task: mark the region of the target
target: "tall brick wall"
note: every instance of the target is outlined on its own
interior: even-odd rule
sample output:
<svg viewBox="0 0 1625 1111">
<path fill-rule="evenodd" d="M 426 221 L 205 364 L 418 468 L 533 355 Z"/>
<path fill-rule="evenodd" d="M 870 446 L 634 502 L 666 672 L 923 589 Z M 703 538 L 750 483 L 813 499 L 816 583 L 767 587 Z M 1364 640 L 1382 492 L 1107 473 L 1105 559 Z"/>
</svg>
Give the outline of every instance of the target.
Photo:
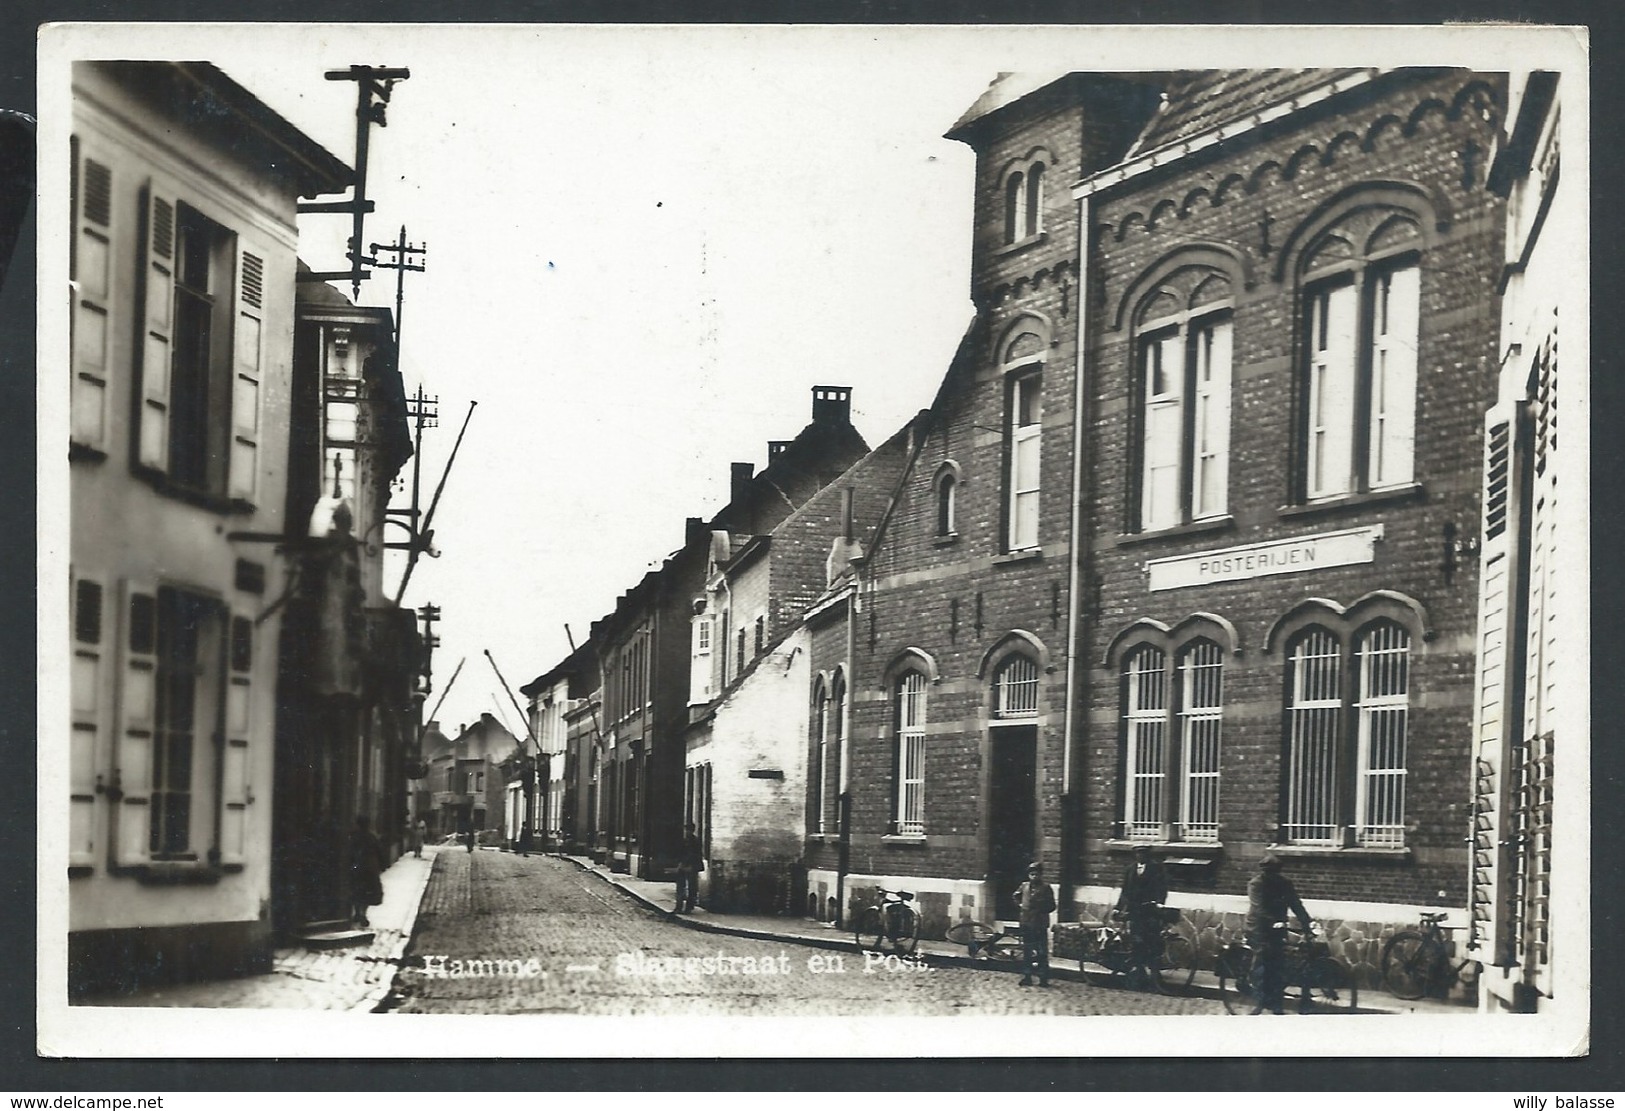
<svg viewBox="0 0 1625 1111">
<path fill-rule="evenodd" d="M 1469 554 L 1443 569 L 1446 537 L 1477 535 L 1482 414 L 1493 398 L 1502 220 L 1498 200 L 1482 187 L 1494 126 L 1480 117 L 1471 86 L 1495 92 L 1471 73 L 1448 72 L 1423 78 L 1400 74 L 1273 128 L 1098 199 L 1093 214 L 1097 295 L 1091 295 L 1087 451 L 1089 522 L 1082 731 L 1078 753 L 1085 831 L 1077 880 L 1085 884 L 1114 884 L 1122 862 L 1107 845 L 1122 814 L 1122 733 L 1118 670 L 1105 662 L 1112 637 L 1144 617 L 1172 626 L 1196 612 L 1217 613 L 1235 626 L 1239 653 L 1226 658 L 1220 808 L 1222 852 L 1211 866 L 1178 869 L 1174 884 L 1196 890 L 1240 893 L 1263 846 L 1278 839 L 1283 757 L 1284 650 L 1266 651 L 1266 633 L 1291 608 L 1318 597 L 1346 606 L 1375 590 L 1400 592 L 1425 607 L 1429 630 L 1413 640 L 1407 767 L 1408 855 L 1329 853 L 1288 861 L 1304 897 L 1461 907 L 1465 898 L 1476 562 Z M 1302 298 L 1294 270 L 1304 228 L 1328 205 L 1360 186 L 1385 186 L 1424 213 L 1414 492 L 1294 512 L 1295 408 L 1300 399 Z M 1132 297 L 1136 282 L 1178 247 L 1214 243 L 1239 258 L 1246 278 L 1234 299 L 1234 364 L 1228 525 L 1198 534 L 1134 535 L 1129 531 L 1134 449 Z M 1144 571 L 1147 560 L 1265 540 L 1381 524 L 1374 563 L 1150 593 Z"/>
</svg>

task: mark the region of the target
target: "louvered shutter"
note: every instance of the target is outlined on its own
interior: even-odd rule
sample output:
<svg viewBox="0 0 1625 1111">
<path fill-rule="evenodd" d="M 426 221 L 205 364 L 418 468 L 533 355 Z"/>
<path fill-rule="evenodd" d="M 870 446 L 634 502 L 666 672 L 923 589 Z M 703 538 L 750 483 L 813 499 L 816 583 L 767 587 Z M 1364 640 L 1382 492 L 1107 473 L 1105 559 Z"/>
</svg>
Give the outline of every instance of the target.
<svg viewBox="0 0 1625 1111">
<path fill-rule="evenodd" d="M 239 259 L 234 344 L 231 433 L 228 488 L 231 498 L 253 501 L 257 492 L 259 463 L 261 362 L 262 358 L 266 251 L 240 240 L 242 247 Z"/>
<path fill-rule="evenodd" d="M 170 388 L 174 295 L 175 205 L 150 184 L 144 192 L 147 225 L 141 272 L 144 286 L 140 354 L 140 376 L 137 459 L 141 465 L 161 471 L 168 470 L 169 446 Z"/>
<path fill-rule="evenodd" d="M 79 160 L 78 147 L 74 143 L 74 232 L 72 268 L 72 377 L 70 389 L 70 434 L 73 442 L 102 451 L 106 446 L 108 427 L 107 420 L 111 246 L 113 231 L 113 179 L 111 167 L 90 157 Z"/>
<path fill-rule="evenodd" d="M 1507 819 L 1510 796 L 1510 744 L 1519 727 L 1520 708 L 1515 701 L 1515 656 L 1521 600 L 1518 595 L 1521 474 L 1525 433 L 1519 404 L 1503 402 L 1490 409 L 1485 422 L 1483 525 L 1481 536 L 1477 681 L 1475 687 L 1473 812 L 1469 947 L 1490 963 L 1507 965 L 1510 864 Z"/>
<path fill-rule="evenodd" d="M 89 579 L 78 579 L 73 586 L 73 651 L 70 680 L 72 710 L 69 761 L 69 867 L 91 867 L 95 862 L 101 739 L 103 735 L 102 700 L 104 645 L 103 590 L 101 584 Z"/>
<path fill-rule="evenodd" d="M 157 717 L 157 598 L 126 583 L 123 596 L 124 620 L 118 702 L 117 746 L 114 764 L 121 793 L 116 820 L 117 864 L 138 865 L 149 861 L 152 770 Z"/>
<path fill-rule="evenodd" d="M 222 774 L 221 863 L 241 865 L 245 861 L 248 836 L 248 808 L 253 800 L 251 788 L 250 743 L 252 704 L 253 622 L 247 617 L 235 616 L 230 620 L 226 693 L 226 727 Z"/>
</svg>

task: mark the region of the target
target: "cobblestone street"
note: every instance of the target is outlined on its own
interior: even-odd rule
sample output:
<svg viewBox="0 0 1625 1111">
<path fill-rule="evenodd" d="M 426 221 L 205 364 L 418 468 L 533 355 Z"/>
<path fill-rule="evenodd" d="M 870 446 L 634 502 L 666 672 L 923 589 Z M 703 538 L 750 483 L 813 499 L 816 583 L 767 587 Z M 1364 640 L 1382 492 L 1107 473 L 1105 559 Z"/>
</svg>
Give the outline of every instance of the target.
<svg viewBox="0 0 1625 1111">
<path fill-rule="evenodd" d="M 559 858 L 447 851 L 439 853 L 396 987 L 396 1010 L 411 1013 L 570 1013 L 624 1015 L 711 1015 L 743 1013 L 798 1016 L 887 1014 L 988 1015 L 1223 1014 L 1217 999 L 1171 998 L 1057 980 L 1048 990 L 1019 988 L 1017 974 L 932 964 L 866 970 L 864 955 L 777 940 L 769 941 L 696 931 L 654 912 L 595 875 Z M 667 972 L 673 958 L 707 961 Z"/>
</svg>

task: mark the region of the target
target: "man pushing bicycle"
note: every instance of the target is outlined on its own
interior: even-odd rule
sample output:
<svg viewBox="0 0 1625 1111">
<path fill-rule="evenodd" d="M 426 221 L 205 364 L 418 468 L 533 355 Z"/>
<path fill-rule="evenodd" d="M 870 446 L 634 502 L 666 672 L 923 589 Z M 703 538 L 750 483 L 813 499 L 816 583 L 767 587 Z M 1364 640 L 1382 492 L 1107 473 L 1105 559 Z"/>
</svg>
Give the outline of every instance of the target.
<svg viewBox="0 0 1625 1111">
<path fill-rule="evenodd" d="M 1312 922 L 1292 882 L 1283 873 L 1280 859 L 1272 852 L 1266 852 L 1248 886 L 1249 908 L 1246 923 L 1248 944 L 1255 952 L 1259 997 L 1252 1013 L 1256 1015 L 1268 1008 L 1275 1014 L 1281 1014 L 1285 987 L 1285 955 L 1288 913 L 1295 915 L 1305 934 L 1312 935 Z"/>
</svg>

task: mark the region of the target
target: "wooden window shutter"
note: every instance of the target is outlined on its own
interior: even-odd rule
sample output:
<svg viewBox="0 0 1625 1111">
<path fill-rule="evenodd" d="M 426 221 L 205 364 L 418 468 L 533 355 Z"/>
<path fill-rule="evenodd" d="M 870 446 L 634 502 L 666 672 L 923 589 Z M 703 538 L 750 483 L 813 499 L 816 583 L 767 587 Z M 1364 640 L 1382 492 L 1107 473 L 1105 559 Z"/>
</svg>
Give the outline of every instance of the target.
<svg viewBox="0 0 1625 1111">
<path fill-rule="evenodd" d="M 108 434 L 108 387 L 112 234 L 112 171 L 107 165 L 88 157 L 80 161 L 78 143 L 74 142 L 73 193 L 74 222 L 71 272 L 73 293 L 71 319 L 72 376 L 70 390 L 70 436 L 74 443 L 105 451 Z"/>
<path fill-rule="evenodd" d="M 137 459 L 140 465 L 164 472 L 168 470 L 170 394 L 174 291 L 175 209 L 173 200 L 163 196 L 151 184 L 142 192 L 146 217 L 146 231 L 141 272 L 144 283 L 140 351 L 140 388 L 138 392 Z"/>
<path fill-rule="evenodd" d="M 1527 434 L 1521 404 L 1501 402 L 1486 414 L 1478 613 L 1476 698 L 1473 713 L 1474 765 L 1472 852 L 1469 893 L 1470 907 L 1469 947 L 1491 964 L 1509 964 L 1507 915 L 1512 868 L 1505 845 L 1512 833 L 1506 828 L 1512 773 L 1510 748 L 1520 725 L 1516 649 L 1521 630 L 1524 600 L 1519 593 L 1521 469 Z"/>
<path fill-rule="evenodd" d="M 157 600 L 155 595 L 125 583 L 122 611 L 124 616 L 117 708 L 117 729 L 114 765 L 120 796 L 116 821 L 116 864 L 127 866 L 145 864 L 149 858 L 150 819 L 154 742 L 157 725 L 156 689 L 157 673 Z"/>
<path fill-rule="evenodd" d="M 248 838 L 248 807 L 253 801 L 251 778 L 252 677 L 254 625 L 249 617 L 235 616 L 230 621 L 226 693 L 226 726 L 222 776 L 222 810 L 220 858 L 224 865 L 240 865 L 245 862 Z"/>
<path fill-rule="evenodd" d="M 228 491 L 232 498 L 252 502 L 256 496 L 259 465 L 260 418 L 265 267 L 265 252 L 243 248 L 240 259 L 239 284 L 235 322 L 231 436 Z"/>
<path fill-rule="evenodd" d="M 72 710 L 69 761 L 69 867 L 87 867 L 95 863 L 100 776 L 101 742 L 104 733 L 102 693 L 104 676 L 103 611 L 102 585 L 88 578 L 75 581 L 72 601 L 74 638 L 70 680 Z"/>
</svg>

